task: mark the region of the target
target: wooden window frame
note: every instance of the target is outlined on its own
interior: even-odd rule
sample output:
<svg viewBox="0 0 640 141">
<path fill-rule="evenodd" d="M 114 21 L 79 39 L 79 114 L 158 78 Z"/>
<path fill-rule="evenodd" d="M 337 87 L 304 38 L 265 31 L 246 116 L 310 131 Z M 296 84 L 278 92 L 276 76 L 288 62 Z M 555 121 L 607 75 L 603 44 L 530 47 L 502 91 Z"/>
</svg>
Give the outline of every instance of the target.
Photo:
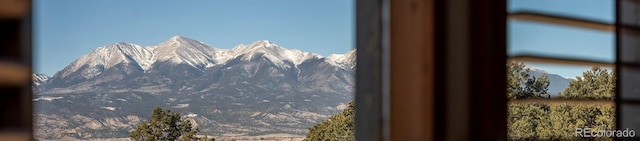
<svg viewBox="0 0 640 141">
<path fill-rule="evenodd" d="M 550 100 L 543 100 L 546 102 L 559 102 L 573 104 L 589 103 L 614 104 L 616 110 L 615 123 L 616 129 L 637 128 L 634 130 L 640 130 L 640 126 L 637 122 L 629 121 L 635 119 L 625 119 L 628 117 L 635 117 L 638 113 L 629 113 L 623 112 L 624 105 L 629 106 L 640 106 L 640 100 L 629 98 L 624 98 L 623 95 L 637 95 L 637 93 L 623 91 L 625 85 L 622 80 L 627 72 L 622 68 L 632 68 L 636 69 L 640 68 L 640 60 L 623 60 L 623 48 L 633 47 L 638 43 L 631 43 L 631 46 L 626 46 L 625 42 L 634 42 L 634 40 L 640 40 L 639 37 L 624 37 L 629 36 L 623 32 L 640 32 L 639 23 L 628 23 L 625 18 L 629 18 L 637 20 L 637 17 L 640 13 L 629 12 L 628 10 L 638 10 L 640 6 L 640 1 L 624 0 L 615 0 L 615 23 L 611 24 L 582 19 L 567 17 L 539 13 L 525 12 L 516 12 L 509 15 L 509 19 L 534 21 L 589 29 L 611 32 L 615 33 L 615 63 L 608 62 L 592 61 L 585 59 L 563 58 L 552 57 L 536 55 L 518 55 L 510 57 L 510 60 L 515 60 L 536 62 L 560 64 L 581 65 L 597 66 L 614 68 L 616 76 L 617 74 L 615 96 L 614 100 L 582 100 L 578 99 Z M 517 100 L 509 102 L 529 102 L 533 100 Z M 630 7 L 625 7 L 629 4 L 634 5 Z M 640 139 L 637 135 L 634 139 Z M 623 39 L 632 40 L 627 41 Z M 632 56 L 636 56 L 634 53 Z"/>
<path fill-rule="evenodd" d="M 33 121 L 32 90 L 31 86 L 32 80 L 32 72 L 31 68 L 32 62 L 32 54 L 31 50 L 32 42 L 32 27 L 31 0 L 0 0 L 0 115 L 4 115 L 0 119 L 0 140 L 10 140 L 14 141 L 29 140 L 33 140 Z"/>
<path fill-rule="evenodd" d="M 356 139 L 369 141 L 394 140 L 506 140 L 506 95 L 477 95 L 477 93 L 487 94 L 506 93 L 503 85 L 492 84 L 506 84 L 506 79 L 502 79 L 506 71 L 504 67 L 506 60 L 506 0 L 477 1 L 471 0 L 412 0 L 404 1 L 376 0 L 372 1 L 356 0 L 356 47 L 358 51 L 356 82 Z M 470 71 L 469 68 L 474 68 L 481 71 Z M 476 129 L 493 129 L 491 130 L 474 130 Z M 408 82 L 413 84 L 401 85 Z"/>
</svg>

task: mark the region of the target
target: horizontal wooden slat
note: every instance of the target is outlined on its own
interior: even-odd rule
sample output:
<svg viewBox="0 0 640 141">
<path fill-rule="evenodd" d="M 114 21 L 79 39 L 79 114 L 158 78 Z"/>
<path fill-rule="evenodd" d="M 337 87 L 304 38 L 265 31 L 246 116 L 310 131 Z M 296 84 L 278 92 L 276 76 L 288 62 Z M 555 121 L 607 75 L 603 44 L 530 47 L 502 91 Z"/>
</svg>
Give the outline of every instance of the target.
<svg viewBox="0 0 640 141">
<path fill-rule="evenodd" d="M 27 84 L 30 84 L 26 82 L 32 81 L 31 80 L 31 72 L 28 66 L 23 65 L 15 63 L 6 62 L 0 61 L 0 85 L 6 85 L 17 86 Z"/>
<path fill-rule="evenodd" d="M 568 58 L 552 57 L 536 55 L 515 55 L 513 56 L 508 57 L 507 61 L 510 62 L 514 61 L 521 62 L 525 62 L 546 63 L 556 64 L 567 65 L 577 65 L 584 66 L 603 67 L 607 67 L 612 68 L 616 65 L 613 63 L 597 61 L 594 61 L 579 59 Z"/>
<path fill-rule="evenodd" d="M 522 11 L 520 12 L 514 12 L 507 15 L 508 19 L 519 20 L 539 22 L 554 24 L 569 26 L 589 29 L 610 32 L 615 32 L 615 25 L 607 23 L 590 20 L 576 18 L 560 16 L 535 12 Z"/>
<path fill-rule="evenodd" d="M 30 133 L 14 132 L 9 132 L 4 131 L 0 132 L 0 141 L 26 141 L 33 140 Z"/>
<path fill-rule="evenodd" d="M 640 100 L 634 99 L 621 99 L 617 101 L 620 102 L 618 103 L 633 105 L 640 105 Z"/>
<path fill-rule="evenodd" d="M 28 13 L 29 11 L 30 0 L 0 0 L 0 19 L 16 19 L 24 17 L 24 15 Z"/>
</svg>

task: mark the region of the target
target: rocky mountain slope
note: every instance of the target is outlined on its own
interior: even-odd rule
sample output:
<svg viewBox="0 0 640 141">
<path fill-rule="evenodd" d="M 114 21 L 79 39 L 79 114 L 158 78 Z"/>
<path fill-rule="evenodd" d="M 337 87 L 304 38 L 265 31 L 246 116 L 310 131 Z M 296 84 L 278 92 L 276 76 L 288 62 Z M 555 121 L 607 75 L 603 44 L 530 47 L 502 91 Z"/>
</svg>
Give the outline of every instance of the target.
<svg viewBox="0 0 640 141">
<path fill-rule="evenodd" d="M 203 134 L 224 136 L 241 135 L 259 135 L 281 133 L 304 135 L 308 128 L 331 115 L 340 111 L 353 96 L 354 89 L 355 57 L 355 50 L 342 54 L 337 54 L 324 57 L 313 53 L 284 48 L 269 41 L 259 41 L 246 45 L 240 45 L 231 49 L 220 49 L 211 47 L 199 41 L 180 36 L 176 36 L 157 45 L 144 47 L 131 43 L 121 42 L 100 47 L 76 60 L 47 80 L 43 77 L 34 75 L 35 105 L 35 138 L 44 139 L 79 138 L 80 139 L 126 137 L 136 124 L 147 118 L 154 107 L 158 106 L 183 113 L 186 118 L 194 121 Z"/>
</svg>

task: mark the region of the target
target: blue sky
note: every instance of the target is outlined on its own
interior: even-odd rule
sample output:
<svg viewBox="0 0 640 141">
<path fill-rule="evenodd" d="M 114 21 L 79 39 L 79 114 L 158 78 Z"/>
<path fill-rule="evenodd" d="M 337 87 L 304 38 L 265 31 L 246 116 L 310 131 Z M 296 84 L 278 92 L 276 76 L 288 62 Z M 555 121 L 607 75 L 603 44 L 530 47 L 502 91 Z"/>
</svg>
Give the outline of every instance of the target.
<svg viewBox="0 0 640 141">
<path fill-rule="evenodd" d="M 614 33 L 610 32 L 597 31 L 564 26 L 533 22 L 528 22 L 511 20 L 508 24 L 508 55 L 527 54 L 537 54 L 561 57 L 567 57 L 610 62 L 615 62 L 615 37 Z M 599 21 L 610 23 L 615 21 L 614 0 L 509 0 L 508 10 L 512 12 L 522 10 L 543 12 Z M 549 64 L 531 63 L 525 63 L 525 64 L 546 70 L 547 72 L 558 74 L 564 77 L 571 77 L 582 76 L 582 72 L 591 68 L 590 66 L 573 66 Z"/>
<path fill-rule="evenodd" d="M 175 35 L 180 35 L 201 41 L 218 48 L 231 48 L 242 43 L 246 44 L 258 40 L 269 40 L 287 48 L 294 48 L 317 53 L 326 56 L 333 53 L 344 53 L 354 47 L 355 17 L 354 0 L 226 0 L 222 1 L 204 0 L 183 1 L 151 0 L 141 1 L 109 0 L 35 0 L 34 32 L 34 41 L 35 72 L 51 75 L 60 70 L 79 57 L 98 47 L 117 42 L 130 42 L 145 46 L 158 44 Z M 614 34 L 605 32 L 532 22 L 510 21 L 508 27 L 508 55 L 514 55 L 524 53 L 530 53 L 597 60 L 613 62 L 615 54 L 614 47 Z M 602 21 L 612 23 L 614 19 L 613 0 L 509 0 L 508 11 L 532 10 Z M 566 77 L 580 76 L 590 66 L 564 66 L 548 64 L 528 63 L 526 64 Z"/>
<path fill-rule="evenodd" d="M 51 76 L 62 69 L 76 59 L 98 47 L 117 42 L 130 42 L 143 46 L 156 45 L 175 35 L 179 35 L 201 41 L 217 48 L 232 48 L 240 44 L 248 44 L 258 40 L 269 40 L 286 48 L 293 48 L 320 54 L 324 56 L 335 53 L 344 53 L 355 47 L 355 13 L 354 0 L 217 0 L 192 0 L 188 1 L 150 0 L 129 1 L 124 0 L 34 0 L 34 7 L 34 67 L 36 73 L 44 73 Z"/>
</svg>

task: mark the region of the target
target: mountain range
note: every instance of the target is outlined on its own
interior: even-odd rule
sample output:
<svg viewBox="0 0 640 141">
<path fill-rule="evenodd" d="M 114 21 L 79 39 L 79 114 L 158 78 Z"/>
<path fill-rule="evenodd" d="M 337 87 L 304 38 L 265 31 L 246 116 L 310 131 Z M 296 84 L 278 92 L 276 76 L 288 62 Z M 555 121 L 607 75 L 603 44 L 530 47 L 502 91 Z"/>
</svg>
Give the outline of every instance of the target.
<svg viewBox="0 0 640 141">
<path fill-rule="evenodd" d="M 128 137 L 129 131 L 133 130 L 137 123 L 148 118 L 153 108 L 157 106 L 179 112 L 201 129 L 202 134 L 218 136 L 253 135 L 260 135 L 282 133 L 298 135 L 305 135 L 308 128 L 345 108 L 348 101 L 354 97 L 355 49 L 343 54 L 335 54 L 324 57 L 320 55 L 299 50 L 285 48 L 266 40 L 239 45 L 231 49 L 221 49 L 212 47 L 199 41 L 180 36 L 175 36 L 157 45 L 144 47 L 132 43 L 120 42 L 100 47 L 82 56 L 51 77 L 39 74 L 33 76 L 35 116 L 34 128 L 36 139 L 57 139 L 70 138 L 83 139 Z"/>
<path fill-rule="evenodd" d="M 36 139 L 61 139 L 126 138 L 139 122 L 148 118 L 153 108 L 157 106 L 182 113 L 184 118 L 190 120 L 199 128 L 202 134 L 218 136 L 251 136 L 271 134 L 290 134 L 302 136 L 306 133 L 308 128 L 336 113 L 340 112 L 353 97 L 355 83 L 356 49 L 349 51 L 344 54 L 334 54 L 324 57 L 320 55 L 299 50 L 285 48 L 266 40 L 258 41 L 248 44 L 242 44 L 230 49 L 215 48 L 199 41 L 180 36 L 175 36 L 159 44 L 145 47 L 131 43 L 121 42 L 99 47 L 72 62 L 62 70 L 50 77 L 43 74 L 33 74 L 33 83 L 35 112 L 34 126 Z M 566 88 L 570 80 L 555 74 L 548 74 L 550 81 L 549 92 L 554 96 Z M 530 74 L 537 77 L 547 72 L 541 69 L 532 68 Z"/>
</svg>

